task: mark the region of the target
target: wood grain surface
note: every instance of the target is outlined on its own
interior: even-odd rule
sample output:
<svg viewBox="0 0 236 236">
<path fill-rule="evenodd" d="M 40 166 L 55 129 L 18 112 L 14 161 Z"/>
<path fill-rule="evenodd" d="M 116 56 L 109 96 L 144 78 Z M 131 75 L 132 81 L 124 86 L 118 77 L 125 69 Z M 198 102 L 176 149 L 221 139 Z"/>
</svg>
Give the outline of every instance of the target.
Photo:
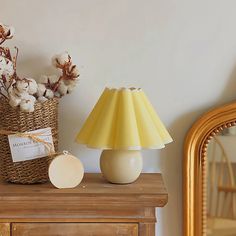
<svg viewBox="0 0 236 236">
<path fill-rule="evenodd" d="M 10 224 L 8 223 L 0 223 L 0 236 L 10 236 Z"/>
<path fill-rule="evenodd" d="M 78 187 L 71 189 L 56 189 L 51 183 L 43 184 L 24 185 L 16 184 L 10 184 L 6 182 L 0 181 L 0 197 L 9 198 L 14 197 L 14 199 L 22 197 L 37 197 L 47 197 L 54 196 L 61 197 L 65 196 L 69 197 L 71 195 L 80 194 L 81 196 L 98 195 L 108 195 L 121 194 L 127 196 L 134 194 L 142 196 L 145 195 L 154 195 L 153 198 L 157 197 L 162 195 L 167 196 L 167 192 L 165 187 L 163 181 L 161 174 L 157 173 L 145 173 L 141 174 L 137 181 L 133 183 L 129 184 L 113 184 L 109 183 L 103 178 L 101 174 L 91 173 L 86 173 L 81 183 Z"/>
<path fill-rule="evenodd" d="M 27 218 L 31 219 L 33 218 L 44 219 L 46 220 L 52 218 L 59 219 L 63 218 L 71 221 L 80 219 L 85 222 L 93 215 L 95 211 L 99 213 L 99 218 L 104 218 L 104 222 L 108 218 L 112 218 L 115 210 L 118 218 L 135 218 L 139 215 L 148 217 L 146 215 L 150 208 L 157 207 L 163 207 L 167 202 L 168 196 L 162 178 L 160 174 L 142 174 L 135 183 L 126 185 L 117 185 L 106 182 L 100 174 L 86 174 L 82 183 L 77 188 L 71 189 L 56 189 L 50 184 L 24 185 L 19 185 L 0 182 L 0 222 L 5 222 L 5 219 L 11 222 L 17 219 L 19 220 Z"/>
<path fill-rule="evenodd" d="M 123 224 L 105 223 L 101 224 L 97 223 L 66 223 L 68 224 L 63 223 L 59 224 L 60 223 L 14 223 L 12 229 L 12 236 L 24 236 L 22 235 L 29 236 L 138 236 L 138 224 Z"/>
<path fill-rule="evenodd" d="M 75 236 L 74 232 L 80 231 L 85 233 L 76 235 L 105 235 L 125 235 L 154 236 L 156 219 L 155 211 L 155 207 L 162 207 L 168 202 L 168 195 L 163 182 L 161 174 L 141 174 L 138 180 L 132 184 L 120 185 L 108 183 L 100 174 L 85 174 L 83 181 L 77 188 L 71 189 L 56 189 L 50 183 L 46 184 L 23 185 L 11 184 L 0 181 L 0 222 L 11 224 L 12 235 L 39 235 L 38 232 L 42 235 L 57 235 L 64 230 L 69 230 L 70 234 Z M 95 233 L 85 234 L 90 231 Z M 97 232 L 103 232 L 100 234 L 94 234 Z M 118 234 L 112 232 L 120 232 Z M 54 232 L 55 234 L 49 233 Z"/>
</svg>

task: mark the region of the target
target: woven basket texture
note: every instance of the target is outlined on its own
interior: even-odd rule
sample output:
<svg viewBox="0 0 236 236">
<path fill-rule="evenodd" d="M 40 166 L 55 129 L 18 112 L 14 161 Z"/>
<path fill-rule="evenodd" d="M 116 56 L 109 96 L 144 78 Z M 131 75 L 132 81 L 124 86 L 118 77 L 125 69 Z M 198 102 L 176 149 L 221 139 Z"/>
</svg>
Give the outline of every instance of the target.
<svg viewBox="0 0 236 236">
<path fill-rule="evenodd" d="M 43 103 L 36 102 L 35 107 L 35 111 L 31 113 L 27 113 L 23 112 L 18 108 L 14 109 L 8 104 L 6 100 L 0 98 L 0 130 L 4 130 L 18 132 L 22 132 L 31 131 L 39 129 L 51 127 L 55 151 L 56 153 L 58 149 L 58 99 L 52 99 L 47 101 Z M 48 181 L 48 168 L 53 156 L 47 156 L 40 158 L 19 162 L 13 162 L 10 150 L 8 139 L 7 135 L 0 135 L 0 175 L 5 181 L 24 184 L 43 183 Z"/>
</svg>

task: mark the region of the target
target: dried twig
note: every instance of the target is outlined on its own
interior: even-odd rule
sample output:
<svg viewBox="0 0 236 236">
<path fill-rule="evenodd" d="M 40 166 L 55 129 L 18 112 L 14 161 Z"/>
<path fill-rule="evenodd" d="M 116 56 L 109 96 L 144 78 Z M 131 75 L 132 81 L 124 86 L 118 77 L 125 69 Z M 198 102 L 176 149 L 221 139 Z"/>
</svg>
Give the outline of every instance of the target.
<svg viewBox="0 0 236 236">
<path fill-rule="evenodd" d="M 20 50 L 16 47 L 15 46 L 16 53 L 14 57 L 13 58 L 14 71 L 16 72 L 16 65 L 19 51 Z"/>
<path fill-rule="evenodd" d="M 0 91 L 0 95 L 6 99 L 9 100 L 9 98 L 1 92 L 1 89 Z"/>
<path fill-rule="evenodd" d="M 7 90 L 5 84 L 4 85 L 3 81 L 0 80 L 0 84 L 1 82 L 0 86 L 1 84 L 0 88 L 3 88 L 6 92 Z"/>
</svg>

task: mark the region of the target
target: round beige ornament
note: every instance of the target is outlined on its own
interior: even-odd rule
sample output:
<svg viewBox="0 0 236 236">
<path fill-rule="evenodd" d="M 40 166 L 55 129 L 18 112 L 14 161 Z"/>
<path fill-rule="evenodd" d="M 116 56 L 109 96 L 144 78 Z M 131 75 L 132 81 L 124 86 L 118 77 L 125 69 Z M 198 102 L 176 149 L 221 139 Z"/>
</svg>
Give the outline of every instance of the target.
<svg viewBox="0 0 236 236">
<path fill-rule="evenodd" d="M 84 175 L 84 169 L 82 164 L 80 160 L 66 151 L 62 151 L 64 153 L 56 157 L 55 158 L 51 163 L 49 167 L 49 178 L 52 184 L 56 187 L 60 189 L 65 188 L 73 188 L 80 184 Z"/>
</svg>

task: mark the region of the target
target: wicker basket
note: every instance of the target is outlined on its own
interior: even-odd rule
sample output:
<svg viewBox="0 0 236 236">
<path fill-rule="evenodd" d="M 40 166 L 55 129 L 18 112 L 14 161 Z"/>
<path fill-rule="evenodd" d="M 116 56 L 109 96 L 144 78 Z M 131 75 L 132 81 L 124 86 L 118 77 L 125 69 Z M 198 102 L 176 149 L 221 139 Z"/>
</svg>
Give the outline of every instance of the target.
<svg viewBox="0 0 236 236">
<path fill-rule="evenodd" d="M 35 110 L 33 113 L 29 113 L 21 112 L 19 108 L 15 109 L 11 108 L 9 104 L 5 100 L 1 99 L 0 102 L 0 129 L 3 130 L 18 132 L 22 132 L 31 131 L 43 128 L 51 127 L 52 131 L 54 146 L 56 152 L 58 148 L 58 99 L 52 99 L 47 101 L 42 104 L 37 102 L 35 105 Z M 17 162 L 13 162 L 8 141 L 8 137 L 5 135 L 0 135 L 0 173 L 2 178 L 7 181 L 15 183 L 27 184 L 48 182 L 48 167 L 52 158 L 53 157 L 45 157 L 27 161 Z"/>
</svg>

